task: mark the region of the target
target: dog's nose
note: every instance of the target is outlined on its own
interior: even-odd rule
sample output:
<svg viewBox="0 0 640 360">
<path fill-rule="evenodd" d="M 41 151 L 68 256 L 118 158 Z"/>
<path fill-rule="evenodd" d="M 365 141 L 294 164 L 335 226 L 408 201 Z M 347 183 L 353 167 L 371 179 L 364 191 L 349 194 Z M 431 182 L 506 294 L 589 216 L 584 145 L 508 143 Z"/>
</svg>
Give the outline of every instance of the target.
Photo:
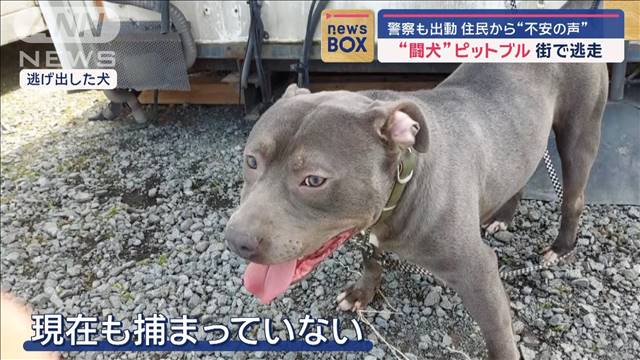
<svg viewBox="0 0 640 360">
<path fill-rule="evenodd" d="M 260 242 L 256 236 L 252 236 L 244 232 L 228 229 L 225 233 L 225 240 L 229 248 L 235 253 L 241 257 L 249 260 L 254 257 L 257 253 Z"/>
</svg>

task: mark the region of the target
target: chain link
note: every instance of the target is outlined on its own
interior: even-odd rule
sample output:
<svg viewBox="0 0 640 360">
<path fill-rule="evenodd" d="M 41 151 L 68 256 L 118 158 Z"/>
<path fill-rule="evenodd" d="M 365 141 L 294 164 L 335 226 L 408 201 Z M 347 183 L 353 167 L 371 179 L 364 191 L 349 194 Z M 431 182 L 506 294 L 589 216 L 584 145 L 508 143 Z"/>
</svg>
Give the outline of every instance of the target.
<svg viewBox="0 0 640 360">
<path fill-rule="evenodd" d="M 376 252 L 374 245 L 369 242 L 370 230 L 367 230 L 364 235 L 359 235 L 354 243 L 355 247 L 363 252 L 363 257 L 372 259 L 378 262 L 385 269 L 401 271 L 405 273 L 418 274 L 427 277 L 433 277 L 433 274 L 425 268 L 418 265 L 394 258 L 392 254 L 388 252 Z M 500 270 L 499 275 L 501 279 L 506 280 L 512 279 L 519 276 L 526 275 L 539 271 L 544 270 L 556 265 L 570 257 L 575 253 L 575 249 L 570 252 L 558 258 L 551 262 L 544 262 L 538 265 L 507 271 Z"/>
<path fill-rule="evenodd" d="M 545 150 L 543 158 L 546 170 L 549 177 L 552 183 L 558 201 L 562 204 L 563 194 L 563 190 L 561 182 L 558 177 L 554 167 L 548 150 Z"/>
</svg>

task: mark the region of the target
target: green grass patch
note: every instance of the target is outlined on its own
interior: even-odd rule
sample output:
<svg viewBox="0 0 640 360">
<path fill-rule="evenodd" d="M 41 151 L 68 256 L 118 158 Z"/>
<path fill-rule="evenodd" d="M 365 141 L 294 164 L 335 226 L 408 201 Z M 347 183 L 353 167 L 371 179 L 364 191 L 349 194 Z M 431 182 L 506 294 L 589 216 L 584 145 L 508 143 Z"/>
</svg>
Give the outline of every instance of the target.
<svg viewBox="0 0 640 360">
<path fill-rule="evenodd" d="M 167 262 L 167 258 L 166 254 L 161 254 L 159 257 L 158 262 L 160 266 L 165 266 Z"/>
</svg>

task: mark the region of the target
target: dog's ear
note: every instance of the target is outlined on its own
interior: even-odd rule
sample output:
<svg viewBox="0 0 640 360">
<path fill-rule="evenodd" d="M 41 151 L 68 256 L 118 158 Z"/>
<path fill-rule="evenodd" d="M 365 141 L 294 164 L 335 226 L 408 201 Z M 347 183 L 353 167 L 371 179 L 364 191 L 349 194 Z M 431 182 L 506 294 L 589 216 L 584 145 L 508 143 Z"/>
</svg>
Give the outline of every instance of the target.
<svg viewBox="0 0 640 360">
<path fill-rule="evenodd" d="M 417 104 L 408 100 L 403 100 L 394 102 L 375 103 L 374 108 L 375 118 L 374 125 L 378 134 L 387 144 L 404 149 L 411 147 L 422 153 L 427 152 L 429 143 L 428 131 L 424 114 Z"/>
<path fill-rule="evenodd" d="M 300 88 L 294 83 L 288 86 L 283 95 L 282 98 L 290 98 L 298 95 L 309 94 L 310 94 L 310 90 L 305 88 Z"/>
</svg>

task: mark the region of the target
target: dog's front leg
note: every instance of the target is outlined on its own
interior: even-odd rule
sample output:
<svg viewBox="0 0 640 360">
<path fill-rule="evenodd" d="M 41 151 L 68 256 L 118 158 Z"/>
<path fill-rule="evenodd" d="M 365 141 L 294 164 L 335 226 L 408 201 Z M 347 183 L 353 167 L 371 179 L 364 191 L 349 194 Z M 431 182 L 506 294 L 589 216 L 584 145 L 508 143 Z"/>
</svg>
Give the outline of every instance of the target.
<svg viewBox="0 0 640 360">
<path fill-rule="evenodd" d="M 464 241 L 462 237 L 448 239 L 448 246 L 429 246 L 430 253 L 421 264 L 426 267 L 459 293 L 467 310 L 478 324 L 485 340 L 490 360 L 511 360 L 519 358 L 512 331 L 509 301 L 499 277 L 497 258 L 494 251 L 490 247 L 483 243 L 479 233 L 468 241 Z"/>
<path fill-rule="evenodd" d="M 338 308 L 345 311 L 351 310 L 356 311 L 365 308 L 372 300 L 376 292 L 380 286 L 382 273 L 382 268 L 380 264 L 372 258 L 368 257 L 363 252 L 363 272 L 360 277 L 359 280 L 347 287 L 337 298 Z M 375 252 L 379 252 L 377 248 Z"/>
</svg>

